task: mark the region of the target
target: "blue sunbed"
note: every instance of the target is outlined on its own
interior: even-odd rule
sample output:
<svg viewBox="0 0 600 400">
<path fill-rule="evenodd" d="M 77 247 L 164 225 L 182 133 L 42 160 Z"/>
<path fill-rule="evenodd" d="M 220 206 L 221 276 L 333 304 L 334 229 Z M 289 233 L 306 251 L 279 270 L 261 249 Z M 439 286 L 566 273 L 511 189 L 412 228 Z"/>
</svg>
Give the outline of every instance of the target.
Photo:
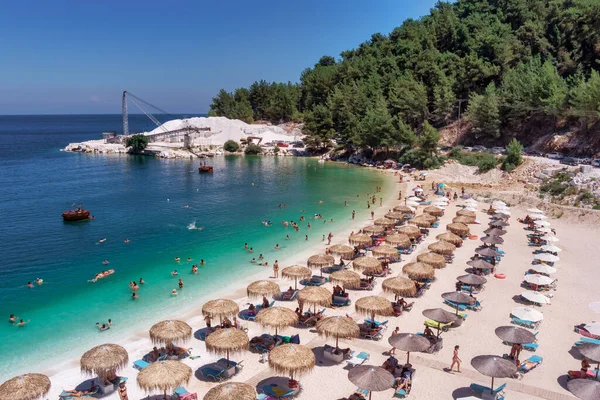
<svg viewBox="0 0 600 400">
<path fill-rule="evenodd" d="M 483 393 L 485 391 L 490 392 L 492 388 L 477 384 L 475 384 L 474 383 L 470 385 L 470 388 L 474 391 L 479 393 Z M 506 387 L 506 383 L 497 388 L 491 392 L 495 395 L 496 395 L 503 391 Z"/>
<path fill-rule="evenodd" d="M 364 321 L 365 323 L 370 324 L 374 323 L 376 327 L 385 326 L 388 322 L 388 320 L 386 320 L 382 322 L 376 322 L 378 321 L 372 322 L 370 318 L 365 318 Z"/>
<path fill-rule="evenodd" d="M 535 328 L 536 325 L 537 324 L 531 321 L 523 320 L 519 318 L 515 317 L 512 317 L 511 319 L 514 324 L 523 326 L 531 329 Z"/>
<path fill-rule="evenodd" d="M 456 309 L 457 308 L 461 311 L 466 311 L 467 309 L 466 305 L 462 304 L 458 304 L 447 299 L 444 299 L 444 302 L 449 305 Z"/>
<path fill-rule="evenodd" d="M 135 362 L 134 360 L 133 367 L 141 371 L 141 370 L 149 366 L 150 364 L 147 362 L 143 360 L 136 360 Z"/>
<path fill-rule="evenodd" d="M 205 367 L 200 370 L 200 372 L 204 377 L 209 377 L 215 381 L 220 381 L 224 379 L 225 378 L 225 374 L 227 370 L 226 368 L 218 369 L 210 367 Z"/>
<path fill-rule="evenodd" d="M 542 357 L 535 355 L 534 355 L 525 360 L 525 361 L 521 366 L 519 369 L 519 372 L 527 373 L 542 363 L 543 359 Z M 533 365 L 528 365 L 524 363 L 526 362 L 533 363 Z"/>
</svg>

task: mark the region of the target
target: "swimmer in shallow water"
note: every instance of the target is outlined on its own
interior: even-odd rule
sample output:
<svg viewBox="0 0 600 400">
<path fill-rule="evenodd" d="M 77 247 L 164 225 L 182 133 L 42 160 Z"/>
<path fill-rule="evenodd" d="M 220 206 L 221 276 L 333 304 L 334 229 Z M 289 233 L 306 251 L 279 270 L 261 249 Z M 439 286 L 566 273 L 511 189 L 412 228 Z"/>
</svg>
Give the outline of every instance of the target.
<svg viewBox="0 0 600 400">
<path fill-rule="evenodd" d="M 280 248 L 279 244 L 276 244 L 274 248 L 275 250 L 279 250 Z"/>
<path fill-rule="evenodd" d="M 128 243 L 131 241 L 127 238 L 125 238 L 124 243 Z"/>
<path fill-rule="evenodd" d="M 13 314 L 10 314 L 9 318 L 9 322 L 12 324 L 19 318 Z"/>
<path fill-rule="evenodd" d="M 104 261 L 103 259 L 103 264 L 105 265 L 109 264 L 109 261 L 105 259 Z"/>
<path fill-rule="evenodd" d="M 177 296 L 178 294 L 177 290 L 175 289 L 173 289 L 171 293 L 172 296 Z"/>
<path fill-rule="evenodd" d="M 178 275 L 178 271 L 176 270 L 175 270 L 170 274 L 173 276 L 177 276 Z"/>
<path fill-rule="evenodd" d="M 26 324 L 30 322 L 30 320 L 26 321 L 26 323 L 23 319 L 19 319 L 21 320 L 17 323 L 13 324 L 14 326 L 21 327 L 25 326 Z"/>
<path fill-rule="evenodd" d="M 139 284 L 141 285 L 147 283 L 142 279 L 144 278 L 140 278 L 139 280 Z"/>
<path fill-rule="evenodd" d="M 192 260 L 189 256 L 187 259 L 187 262 L 190 262 Z"/>
<path fill-rule="evenodd" d="M 176 262 L 180 262 L 180 257 L 175 257 L 174 260 Z"/>
<path fill-rule="evenodd" d="M 201 259 L 200 264 L 202 266 L 203 266 L 207 263 L 202 259 Z"/>
<path fill-rule="evenodd" d="M 98 243 L 102 243 L 106 241 L 106 238 L 101 238 L 98 242 Z"/>
<path fill-rule="evenodd" d="M 34 287 L 33 283 L 30 281 L 27 283 L 27 287 L 32 288 Z"/>
<path fill-rule="evenodd" d="M 139 298 L 136 292 L 132 293 L 132 297 L 131 295 L 132 300 L 137 300 Z"/>
<path fill-rule="evenodd" d="M 198 269 L 197 265 L 193 265 L 192 268 L 192 273 L 196 274 L 198 273 Z"/>
</svg>

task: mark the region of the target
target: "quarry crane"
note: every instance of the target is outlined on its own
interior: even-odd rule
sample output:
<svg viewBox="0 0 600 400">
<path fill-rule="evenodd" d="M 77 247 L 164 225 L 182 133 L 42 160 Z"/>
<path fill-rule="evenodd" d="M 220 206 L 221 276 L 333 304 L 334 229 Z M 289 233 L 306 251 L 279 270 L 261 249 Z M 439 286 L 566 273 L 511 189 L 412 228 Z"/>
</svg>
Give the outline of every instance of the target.
<svg viewBox="0 0 600 400">
<path fill-rule="evenodd" d="M 128 99 L 140 109 L 149 119 L 153 121 L 156 126 L 161 128 L 164 132 L 168 132 L 168 130 L 146 109 L 149 108 L 159 111 L 160 113 L 170 115 L 169 113 L 155 106 L 127 91 L 123 91 L 122 100 L 123 128 L 123 135 L 129 135 L 128 121 L 127 100 Z"/>
</svg>

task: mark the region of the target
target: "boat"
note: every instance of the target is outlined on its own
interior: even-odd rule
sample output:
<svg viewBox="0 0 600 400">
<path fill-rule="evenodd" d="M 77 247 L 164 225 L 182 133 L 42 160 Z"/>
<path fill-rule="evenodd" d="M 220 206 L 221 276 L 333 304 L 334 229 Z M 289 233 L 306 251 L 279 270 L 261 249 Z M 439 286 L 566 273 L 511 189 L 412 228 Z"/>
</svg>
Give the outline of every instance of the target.
<svg viewBox="0 0 600 400">
<path fill-rule="evenodd" d="M 86 220 L 90 218 L 90 211 L 84 209 L 78 208 L 78 209 L 66 211 L 62 213 L 63 220 L 66 221 L 73 221 Z"/>
<path fill-rule="evenodd" d="M 199 173 L 208 173 L 212 174 L 213 172 L 213 167 L 208 165 L 207 166 L 205 162 L 204 164 L 199 167 L 198 169 Z"/>
</svg>

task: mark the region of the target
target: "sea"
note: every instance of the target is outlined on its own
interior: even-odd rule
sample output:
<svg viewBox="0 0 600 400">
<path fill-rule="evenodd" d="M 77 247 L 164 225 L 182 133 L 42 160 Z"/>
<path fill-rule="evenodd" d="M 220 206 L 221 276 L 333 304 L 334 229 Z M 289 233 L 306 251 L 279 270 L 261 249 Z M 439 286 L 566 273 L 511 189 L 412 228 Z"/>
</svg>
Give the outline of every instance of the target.
<svg viewBox="0 0 600 400">
<path fill-rule="evenodd" d="M 196 310 L 215 293 L 237 286 L 265 268 L 250 262 L 261 253 L 271 266 L 275 260 L 293 259 L 294 255 L 322 241 L 323 235 L 351 224 L 351 210 L 355 208 L 358 218 L 367 216 L 366 195 L 374 192 L 376 186 L 383 187 L 382 198 L 390 191 L 382 174 L 340 163 L 318 163 L 315 158 L 242 156 L 221 156 L 208 160 L 215 170 L 212 175 L 198 173 L 199 160 L 185 159 L 158 159 L 144 156 L 79 154 L 60 151 L 69 143 L 101 138 L 102 131 L 122 131 L 121 115 L 33 115 L 29 116 L 0 116 L 0 318 L 4 320 L 0 325 L 0 382 L 20 373 L 40 371 L 82 355 L 89 348 L 107 342 L 117 343 L 163 319 L 174 318 Z M 60 214 L 81 204 L 95 216 L 93 220 L 64 223 Z M 129 115 L 130 131 L 148 131 L 155 127 L 145 115 Z M 132 300 L 128 282 L 141 279 L 146 282 L 139 290 L 139 300 Z M 94 282 L 89 282 L 98 272 L 113 268 L 114 274 Z M 10 313 L 27 322 L 23 328 L 9 324 Z M 105 322 L 113 320 L 112 329 L 101 333 L 94 324 Z M 281 221 L 294 221 L 300 224 L 300 231 L 284 227 Z M 175 298 L 170 292 L 178 287 L 178 277 L 184 281 L 184 287 Z M 206 261 L 197 274 L 191 274 L 191 265 Z M 43 279 L 43 284 L 27 287 L 38 278 Z M 162 116 L 162 122 L 183 116 Z M 245 243 L 254 250 L 251 255 L 245 248 Z M 315 214 L 323 214 L 323 219 L 313 219 Z M 176 269 L 179 277 L 170 275 Z"/>
</svg>

